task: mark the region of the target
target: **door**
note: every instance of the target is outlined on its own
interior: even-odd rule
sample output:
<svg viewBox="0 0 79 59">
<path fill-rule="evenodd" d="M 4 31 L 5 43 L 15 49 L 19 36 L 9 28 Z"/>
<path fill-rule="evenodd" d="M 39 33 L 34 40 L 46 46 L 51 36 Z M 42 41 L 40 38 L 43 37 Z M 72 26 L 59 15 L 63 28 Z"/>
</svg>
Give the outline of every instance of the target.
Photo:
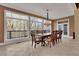
<svg viewBox="0 0 79 59">
<path fill-rule="evenodd" d="M 62 24 L 58 24 L 58 29 L 56 30 L 62 30 L 63 32 L 63 28 Z"/>
<path fill-rule="evenodd" d="M 62 36 L 64 37 L 68 37 L 69 36 L 69 32 L 68 23 L 60 23 L 62 24 L 58 24 L 57 29 L 58 30 L 62 30 L 63 31 Z"/>
<path fill-rule="evenodd" d="M 68 24 L 63 24 L 63 34 L 66 38 L 67 37 L 69 36 L 68 28 Z"/>
</svg>

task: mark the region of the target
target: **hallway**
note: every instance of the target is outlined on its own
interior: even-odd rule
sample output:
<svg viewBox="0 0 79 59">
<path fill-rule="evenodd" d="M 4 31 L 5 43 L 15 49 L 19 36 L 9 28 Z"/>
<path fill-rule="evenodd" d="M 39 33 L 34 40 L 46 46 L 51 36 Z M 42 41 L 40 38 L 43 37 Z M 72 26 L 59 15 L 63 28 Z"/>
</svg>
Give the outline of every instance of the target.
<svg viewBox="0 0 79 59">
<path fill-rule="evenodd" d="M 24 42 L 16 44 L 9 45 L 5 46 L 1 46 L 0 49 L 0 55 L 3 55 L 8 56 L 6 55 L 11 56 L 79 56 L 79 40 L 74 40 L 66 38 L 63 40 L 63 42 L 51 47 L 52 48 L 48 47 L 50 46 L 42 47 L 39 45 L 37 45 L 37 48 L 35 48 L 31 47 L 31 41 L 27 42 Z"/>
</svg>

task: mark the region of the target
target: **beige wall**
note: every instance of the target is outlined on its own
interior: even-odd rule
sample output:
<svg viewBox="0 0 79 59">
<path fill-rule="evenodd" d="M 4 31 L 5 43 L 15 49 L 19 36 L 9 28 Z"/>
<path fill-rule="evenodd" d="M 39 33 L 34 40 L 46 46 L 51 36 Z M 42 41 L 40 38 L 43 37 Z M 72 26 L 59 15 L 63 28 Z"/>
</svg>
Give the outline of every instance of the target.
<svg viewBox="0 0 79 59">
<path fill-rule="evenodd" d="M 57 21 L 52 21 L 52 30 L 56 30 L 57 28 Z"/>
<path fill-rule="evenodd" d="M 74 31 L 74 16 L 70 16 L 72 17 L 69 17 L 69 28 L 70 36 L 72 36 Z"/>
<path fill-rule="evenodd" d="M 57 30 L 57 21 L 63 21 L 61 20 L 66 21 L 64 20 L 69 19 L 69 36 L 72 36 L 74 31 L 74 16 L 67 16 L 69 17 L 65 17 L 58 19 L 52 21 L 52 30 Z"/>
<path fill-rule="evenodd" d="M 79 9 L 78 9 L 76 10 L 75 11 L 75 22 L 74 20 L 75 24 L 75 38 L 78 39 L 79 39 Z"/>
<path fill-rule="evenodd" d="M 1 6 L 0 8 L 0 43 L 3 42 L 4 42 L 4 10 Z"/>
</svg>

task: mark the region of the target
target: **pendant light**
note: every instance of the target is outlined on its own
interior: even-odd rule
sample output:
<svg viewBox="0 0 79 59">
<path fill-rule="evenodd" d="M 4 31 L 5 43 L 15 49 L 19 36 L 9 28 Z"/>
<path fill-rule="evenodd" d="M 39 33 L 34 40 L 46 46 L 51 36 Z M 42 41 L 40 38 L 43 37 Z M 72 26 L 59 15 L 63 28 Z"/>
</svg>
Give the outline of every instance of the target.
<svg viewBox="0 0 79 59">
<path fill-rule="evenodd" d="M 49 20 L 49 19 L 48 8 L 47 11 L 47 20 Z"/>
</svg>

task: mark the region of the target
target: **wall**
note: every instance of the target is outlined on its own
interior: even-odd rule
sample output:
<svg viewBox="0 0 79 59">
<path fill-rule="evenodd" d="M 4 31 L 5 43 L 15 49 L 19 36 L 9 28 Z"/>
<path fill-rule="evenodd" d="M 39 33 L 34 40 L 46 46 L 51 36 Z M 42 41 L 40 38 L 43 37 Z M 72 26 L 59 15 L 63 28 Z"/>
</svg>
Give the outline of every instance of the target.
<svg viewBox="0 0 79 59">
<path fill-rule="evenodd" d="M 57 29 L 57 21 L 55 20 L 53 20 L 51 26 L 52 24 L 52 31 Z"/>
<path fill-rule="evenodd" d="M 69 26 L 70 36 L 72 36 L 74 31 L 74 16 L 70 16 L 72 17 L 69 17 Z"/>
<path fill-rule="evenodd" d="M 4 8 L 0 7 L 0 43 L 4 42 Z"/>
<path fill-rule="evenodd" d="M 65 17 L 58 19 L 56 19 L 52 21 L 52 30 L 57 30 L 57 21 L 62 20 L 66 21 L 65 20 L 65 19 L 69 19 L 69 34 L 70 32 L 69 36 L 72 36 L 74 31 L 74 16 L 67 16 L 69 17 Z"/>
<path fill-rule="evenodd" d="M 78 39 L 79 39 L 79 9 L 78 9 L 76 10 L 75 11 L 75 22 L 74 20 L 75 24 L 75 38 Z"/>
</svg>

